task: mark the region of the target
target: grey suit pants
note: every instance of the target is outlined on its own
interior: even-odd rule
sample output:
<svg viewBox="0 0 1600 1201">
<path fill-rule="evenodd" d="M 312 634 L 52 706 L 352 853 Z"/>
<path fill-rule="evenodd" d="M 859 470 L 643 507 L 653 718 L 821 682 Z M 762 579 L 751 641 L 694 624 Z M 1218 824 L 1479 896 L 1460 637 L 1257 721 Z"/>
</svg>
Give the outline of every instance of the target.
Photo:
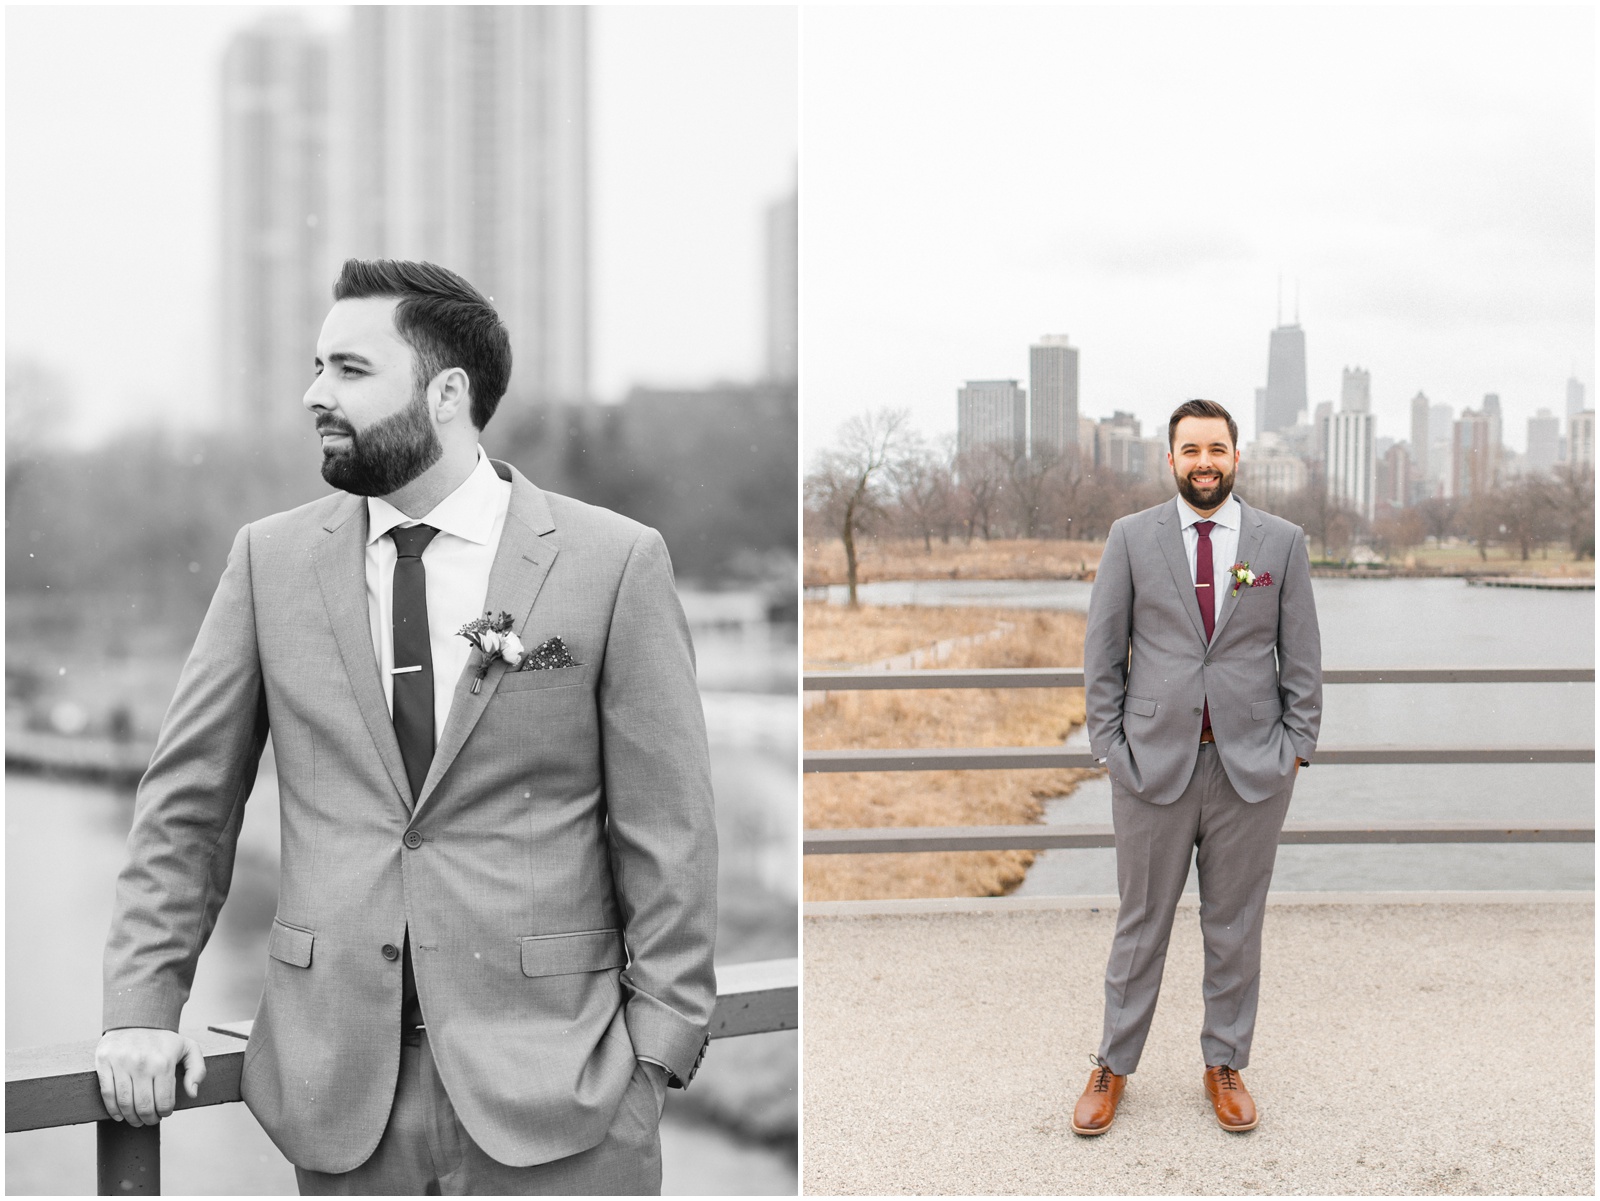
<svg viewBox="0 0 1600 1201">
<path fill-rule="evenodd" d="M 1292 779 L 1278 795 L 1254 804 L 1242 801 L 1229 781 L 1214 744 L 1202 742 L 1192 778 L 1177 802 L 1155 806 L 1112 788 L 1120 908 L 1105 978 L 1105 1017 L 1099 1059 L 1117 1075 L 1129 1075 L 1137 1068 L 1156 1005 L 1176 906 L 1186 882 L 1192 853 L 1198 868 L 1205 961 L 1203 993 L 1206 1008 L 1200 1043 L 1206 1065 L 1244 1068 L 1248 1063 L 1259 992 L 1262 921 L 1279 838 L 1292 793 Z"/>
<path fill-rule="evenodd" d="M 418 1043 L 402 1043 L 398 1082 L 389 1120 L 373 1155 L 349 1173 L 329 1174 L 295 1167 L 301 1195 L 461 1195 L 659 1195 L 661 1184 L 659 1113 L 655 1090 L 642 1064 L 637 1066 L 605 1138 L 596 1146 L 562 1159 L 526 1167 L 505 1166 L 489 1157 L 466 1132 L 441 1082 L 425 1034 Z"/>
</svg>

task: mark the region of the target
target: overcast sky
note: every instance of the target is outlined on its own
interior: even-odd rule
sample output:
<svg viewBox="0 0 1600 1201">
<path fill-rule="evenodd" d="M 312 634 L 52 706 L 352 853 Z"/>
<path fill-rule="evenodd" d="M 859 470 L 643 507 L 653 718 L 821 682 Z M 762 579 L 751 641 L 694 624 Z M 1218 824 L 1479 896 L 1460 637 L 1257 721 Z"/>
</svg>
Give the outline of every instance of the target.
<svg viewBox="0 0 1600 1201">
<path fill-rule="evenodd" d="M 250 6 L 84 8 L 11 6 L 6 9 L 6 347 L 8 358 L 28 356 L 63 371 L 71 387 L 79 429 L 105 431 L 157 415 L 182 422 L 208 403 L 218 238 L 219 62 L 228 38 L 268 10 Z M 797 141 L 797 21 L 794 8 L 651 8 L 596 8 L 591 19 L 593 386 L 601 399 L 617 399 L 635 382 L 690 384 L 756 377 L 763 363 L 762 210 L 794 184 Z M 334 30 L 346 17 L 341 8 L 303 10 L 319 26 Z"/>
<path fill-rule="evenodd" d="M 1247 442 L 1254 432 L 1254 389 L 1264 384 L 1279 272 L 1284 276 L 1284 320 L 1293 320 L 1295 283 L 1307 343 L 1310 402 L 1338 401 L 1341 367 L 1370 369 L 1379 436 L 1408 437 L 1410 399 L 1419 391 L 1458 410 L 1500 393 L 1507 444 L 1525 447 L 1526 421 L 1540 406 L 1564 412 L 1566 378 L 1575 372 L 1594 399 L 1594 18 L 1592 8 L 1130 8 L 808 8 L 803 15 L 802 377 L 807 451 L 826 445 L 846 417 L 873 406 L 907 406 L 926 433 L 954 430 L 957 389 L 966 378 L 1027 378 L 1029 341 L 1064 332 L 1080 350 L 1080 414 L 1132 410 L 1154 434 L 1180 400 L 1201 395 L 1230 405 Z"/>
</svg>

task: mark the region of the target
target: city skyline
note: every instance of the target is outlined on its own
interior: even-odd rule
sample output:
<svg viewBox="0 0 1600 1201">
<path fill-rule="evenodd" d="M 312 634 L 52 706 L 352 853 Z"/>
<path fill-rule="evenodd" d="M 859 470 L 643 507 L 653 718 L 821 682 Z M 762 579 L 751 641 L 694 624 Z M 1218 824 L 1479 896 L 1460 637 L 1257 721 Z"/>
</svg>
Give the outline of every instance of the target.
<svg viewBox="0 0 1600 1201">
<path fill-rule="evenodd" d="M 222 53 L 232 35 L 283 8 L 40 8 L 7 13 L 7 357 L 64 376 L 74 415 L 52 431 L 83 443 L 150 421 L 188 430 L 210 422 L 222 352 L 216 344 L 215 311 L 220 302 L 220 90 Z M 621 400 L 632 386 L 682 387 L 760 379 L 765 373 L 765 209 L 794 188 L 798 113 L 795 9 L 598 8 L 592 11 L 591 393 L 603 402 Z M 308 26 L 336 34 L 349 15 L 340 8 L 298 9 Z"/>
<path fill-rule="evenodd" d="M 804 168 L 807 197 L 803 382 L 807 450 L 828 444 L 845 418 L 868 406 L 909 407 L 932 434 L 951 428 L 950 393 L 963 379 L 1025 377 L 1027 337 L 1066 328 L 1082 351 L 1078 400 L 1085 412 L 1131 411 L 1150 424 L 1192 395 L 1221 400 L 1252 430 L 1254 391 L 1266 382 L 1266 333 L 1277 323 L 1277 280 L 1297 281 L 1311 406 L 1340 400 L 1340 369 L 1358 364 L 1371 373 L 1372 409 L 1381 431 L 1402 436 L 1417 391 L 1460 410 L 1497 391 L 1513 445 L 1539 407 L 1561 411 L 1568 376 L 1592 383 L 1594 360 L 1593 13 L 1580 9 L 1205 9 L 1028 8 L 989 11 L 820 9 L 806 13 Z"/>
</svg>

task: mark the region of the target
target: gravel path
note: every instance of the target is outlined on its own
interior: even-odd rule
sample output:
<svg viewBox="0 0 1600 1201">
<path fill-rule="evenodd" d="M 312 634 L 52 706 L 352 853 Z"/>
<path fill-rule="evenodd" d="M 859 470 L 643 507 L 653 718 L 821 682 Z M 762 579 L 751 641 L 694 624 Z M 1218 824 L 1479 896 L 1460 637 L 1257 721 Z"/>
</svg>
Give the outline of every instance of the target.
<svg viewBox="0 0 1600 1201">
<path fill-rule="evenodd" d="M 808 915 L 804 930 L 804 1190 L 809 1194 L 1512 1194 L 1595 1195 L 1593 893 L 1566 900 L 1459 901 L 1440 893 L 1431 904 L 1275 898 L 1266 920 L 1263 985 L 1252 1066 L 1243 1073 L 1263 1116 L 1256 1132 L 1233 1136 L 1218 1129 L 1202 1090 L 1200 1049 L 1202 949 L 1195 904 L 1181 906 L 1167 962 L 1163 993 L 1139 1071 L 1131 1077 L 1114 1128 L 1099 1138 L 1078 1138 L 1068 1124 L 1100 1032 L 1103 972 L 1115 907 L 956 903 L 943 912 Z"/>
</svg>

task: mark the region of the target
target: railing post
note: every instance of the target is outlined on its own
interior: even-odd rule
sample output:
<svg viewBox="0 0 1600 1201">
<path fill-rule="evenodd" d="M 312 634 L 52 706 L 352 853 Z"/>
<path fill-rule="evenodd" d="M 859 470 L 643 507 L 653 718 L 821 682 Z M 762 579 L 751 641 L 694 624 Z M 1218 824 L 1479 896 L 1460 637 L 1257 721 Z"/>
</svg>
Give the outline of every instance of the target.
<svg viewBox="0 0 1600 1201">
<path fill-rule="evenodd" d="M 132 1128 L 127 1123 L 107 1119 L 96 1122 L 98 1196 L 160 1195 L 160 1124 Z"/>
</svg>

